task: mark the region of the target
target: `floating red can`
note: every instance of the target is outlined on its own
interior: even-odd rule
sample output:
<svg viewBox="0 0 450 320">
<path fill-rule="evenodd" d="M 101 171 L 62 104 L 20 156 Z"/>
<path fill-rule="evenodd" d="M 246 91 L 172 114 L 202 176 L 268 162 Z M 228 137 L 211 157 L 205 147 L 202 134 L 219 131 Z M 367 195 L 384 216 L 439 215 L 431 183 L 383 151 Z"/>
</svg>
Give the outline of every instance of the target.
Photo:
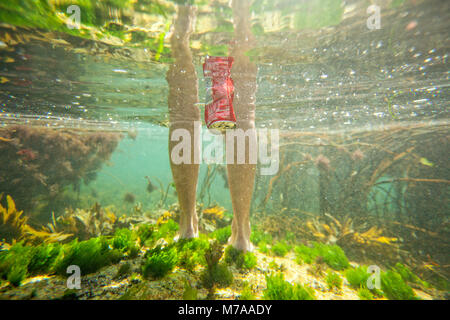
<svg viewBox="0 0 450 320">
<path fill-rule="evenodd" d="M 231 69 L 234 59 L 231 57 L 213 57 L 207 56 L 203 65 L 203 71 L 206 82 L 206 88 L 205 121 L 208 128 L 221 130 L 231 129 L 236 127 L 236 118 L 233 108 L 234 86 L 231 76 Z"/>
</svg>

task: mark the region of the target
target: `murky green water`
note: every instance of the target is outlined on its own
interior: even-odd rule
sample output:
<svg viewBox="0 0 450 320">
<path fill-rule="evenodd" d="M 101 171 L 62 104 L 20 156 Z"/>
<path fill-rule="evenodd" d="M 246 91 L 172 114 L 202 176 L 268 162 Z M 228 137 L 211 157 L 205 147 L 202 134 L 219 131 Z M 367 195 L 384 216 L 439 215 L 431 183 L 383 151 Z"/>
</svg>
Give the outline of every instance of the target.
<svg viewBox="0 0 450 320">
<path fill-rule="evenodd" d="M 373 1 L 356 0 L 276 1 L 265 0 L 243 1 L 237 6 L 228 1 L 56 1 L 14 1 L 0 3 L 0 155 L 0 185 L 1 203 L 6 207 L 6 195 L 10 195 L 35 229 L 46 225 L 72 208 L 88 209 L 97 203 L 119 215 L 147 217 L 154 222 L 167 210 L 182 215 L 196 204 L 179 193 L 195 187 L 201 234 L 229 224 L 235 210 L 243 217 L 249 210 L 252 227 L 272 235 L 274 240 L 297 244 L 309 244 L 313 241 L 340 245 L 351 260 L 363 264 L 375 264 L 386 269 L 397 262 L 404 263 L 423 278 L 440 288 L 448 289 L 449 261 L 449 70 L 448 66 L 450 10 L 448 1 L 395 0 L 379 1 L 379 28 L 369 28 L 374 13 L 366 11 Z M 226 164 L 200 164 L 197 187 L 193 180 L 197 169 L 170 169 L 169 127 L 181 120 L 191 119 L 189 111 L 199 109 L 204 131 L 205 82 L 201 65 L 206 56 L 235 56 L 236 105 L 238 117 L 255 107 L 255 128 L 279 130 L 278 170 L 274 174 L 261 175 L 262 163 L 227 180 Z M 226 211 L 224 224 L 219 226 L 206 219 L 205 209 L 221 207 Z M 70 4 L 78 5 L 81 20 L 78 28 L 68 28 L 74 17 L 66 11 Z M 9 229 L 0 227 L 0 238 L 11 245 Z M 193 220 L 181 220 L 180 231 L 188 233 Z M 247 233 L 234 225 L 232 238 Z M 183 112 L 168 103 L 189 104 Z M 242 96 L 249 91 L 255 102 L 249 102 Z M 235 192 L 234 211 L 229 185 Z"/>
</svg>

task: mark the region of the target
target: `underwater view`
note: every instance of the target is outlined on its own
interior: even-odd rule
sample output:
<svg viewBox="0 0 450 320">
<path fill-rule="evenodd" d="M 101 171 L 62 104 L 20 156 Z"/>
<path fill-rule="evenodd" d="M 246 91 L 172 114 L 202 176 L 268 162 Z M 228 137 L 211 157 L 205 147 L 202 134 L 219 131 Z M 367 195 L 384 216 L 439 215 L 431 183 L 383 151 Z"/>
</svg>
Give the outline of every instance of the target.
<svg viewBox="0 0 450 320">
<path fill-rule="evenodd" d="M 440 0 L 0 0 L 0 300 L 448 300 L 450 296 L 450 72 L 448 57 L 450 50 L 450 1 Z"/>
</svg>

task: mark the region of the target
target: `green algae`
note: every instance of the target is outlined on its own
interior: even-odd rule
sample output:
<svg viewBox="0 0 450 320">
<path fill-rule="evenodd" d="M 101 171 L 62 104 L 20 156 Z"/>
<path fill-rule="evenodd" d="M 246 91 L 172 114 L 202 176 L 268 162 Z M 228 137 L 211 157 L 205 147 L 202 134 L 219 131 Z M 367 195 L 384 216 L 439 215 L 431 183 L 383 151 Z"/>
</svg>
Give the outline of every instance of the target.
<svg viewBox="0 0 450 320">
<path fill-rule="evenodd" d="M 207 239 L 201 238 L 185 239 L 181 239 L 176 243 L 176 247 L 178 251 L 178 266 L 192 273 L 198 265 L 206 266 L 205 256 L 205 252 L 209 247 L 209 243 Z"/>
<path fill-rule="evenodd" d="M 327 245 L 320 243 L 314 242 L 313 247 L 309 247 L 304 245 L 296 246 L 294 250 L 296 254 L 297 260 L 299 264 L 305 263 L 310 264 L 315 261 L 317 257 L 321 257 L 326 264 L 330 267 L 335 270 L 343 270 L 349 267 L 350 265 L 345 253 L 339 246 L 335 245 Z"/>
<path fill-rule="evenodd" d="M 359 266 L 359 267 L 353 269 L 349 269 L 345 271 L 345 275 L 347 280 L 352 287 L 356 289 L 361 288 L 367 288 L 367 281 L 370 275 L 367 270 L 367 267 L 363 266 Z"/>
<path fill-rule="evenodd" d="M 313 291 L 311 288 L 305 287 L 299 284 L 295 284 L 293 285 L 287 281 L 285 281 L 283 273 L 278 273 L 276 274 L 266 275 L 266 284 L 267 286 L 263 293 L 264 299 L 269 300 L 314 300 L 315 296 Z"/>
<path fill-rule="evenodd" d="M 342 279 L 337 273 L 330 271 L 329 271 L 326 276 L 325 278 L 326 284 L 327 282 L 328 289 L 332 290 L 332 289 L 336 288 L 337 289 L 341 289 L 342 287 L 343 280 Z"/>
<path fill-rule="evenodd" d="M 395 300 L 416 300 L 417 298 L 414 292 L 410 286 L 406 284 L 401 275 L 394 271 L 389 271 L 381 273 L 381 288 L 384 294 L 388 299 Z"/>
<path fill-rule="evenodd" d="M 287 253 L 291 250 L 291 246 L 289 245 L 284 241 L 278 241 L 272 246 L 271 250 L 273 254 L 277 256 L 282 257 L 286 256 Z"/>
<path fill-rule="evenodd" d="M 163 248 L 160 246 L 158 246 L 153 249 L 146 252 L 145 256 L 145 260 L 142 266 L 142 273 L 145 278 L 151 277 L 156 278 L 161 278 L 170 273 L 175 267 L 178 261 L 176 247 L 170 246 Z"/>
<path fill-rule="evenodd" d="M 231 226 L 227 226 L 216 230 L 213 232 L 212 233 L 212 237 L 216 239 L 219 243 L 223 245 L 227 243 L 231 235 Z"/>
<path fill-rule="evenodd" d="M 228 265 L 232 265 L 234 264 L 238 269 L 249 270 L 253 269 L 257 264 L 257 259 L 255 255 L 251 252 L 245 252 L 245 253 L 241 250 L 239 250 L 230 245 L 225 250 L 225 261 Z"/>
<path fill-rule="evenodd" d="M 123 253 L 119 250 L 111 248 L 107 239 L 101 236 L 102 237 L 92 238 L 88 240 L 80 242 L 77 239 L 68 244 L 63 245 L 62 252 L 57 259 L 55 267 L 55 272 L 60 275 L 66 275 L 67 267 L 71 265 L 77 265 L 80 269 L 82 275 L 93 273 L 105 266 L 118 262 L 123 257 Z"/>
</svg>

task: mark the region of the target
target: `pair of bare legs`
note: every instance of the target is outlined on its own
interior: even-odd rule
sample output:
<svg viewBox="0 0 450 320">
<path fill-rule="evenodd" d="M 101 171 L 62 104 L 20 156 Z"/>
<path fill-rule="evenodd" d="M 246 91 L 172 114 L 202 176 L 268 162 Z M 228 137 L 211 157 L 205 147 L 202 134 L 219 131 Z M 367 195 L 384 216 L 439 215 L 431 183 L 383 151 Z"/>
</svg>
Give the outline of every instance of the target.
<svg viewBox="0 0 450 320">
<path fill-rule="evenodd" d="M 200 110 L 196 105 L 198 101 L 197 75 L 192 60 L 192 56 L 189 46 L 189 38 L 194 28 L 196 11 L 193 6 L 179 6 L 171 40 L 172 51 L 174 62 L 170 67 L 166 76 L 169 86 L 169 96 L 168 100 L 170 121 L 169 138 L 174 130 L 182 128 L 189 131 L 191 137 L 195 137 L 194 132 L 194 121 L 200 121 Z M 233 8 L 236 33 L 236 41 L 231 51 L 235 61 L 231 72 L 235 87 L 234 108 L 237 120 L 237 128 L 245 130 L 254 128 L 255 111 L 256 67 L 249 60 L 244 53 L 248 48 L 251 37 L 249 22 L 249 4 L 244 0 L 235 0 L 233 4 Z M 234 247 L 244 251 L 252 251 L 253 247 L 250 241 L 250 207 L 254 184 L 256 164 L 248 164 L 248 154 L 249 148 L 246 144 L 246 164 L 227 164 L 228 181 L 233 209 L 232 234 L 228 242 Z M 181 214 L 179 238 L 192 238 L 198 236 L 198 219 L 196 209 L 196 194 L 198 179 L 199 165 L 194 163 L 195 147 L 200 145 L 191 138 L 191 164 L 175 164 L 170 158 L 172 174 L 177 191 Z M 174 142 L 169 139 L 169 154 L 172 154 L 172 149 L 179 142 Z"/>
</svg>

